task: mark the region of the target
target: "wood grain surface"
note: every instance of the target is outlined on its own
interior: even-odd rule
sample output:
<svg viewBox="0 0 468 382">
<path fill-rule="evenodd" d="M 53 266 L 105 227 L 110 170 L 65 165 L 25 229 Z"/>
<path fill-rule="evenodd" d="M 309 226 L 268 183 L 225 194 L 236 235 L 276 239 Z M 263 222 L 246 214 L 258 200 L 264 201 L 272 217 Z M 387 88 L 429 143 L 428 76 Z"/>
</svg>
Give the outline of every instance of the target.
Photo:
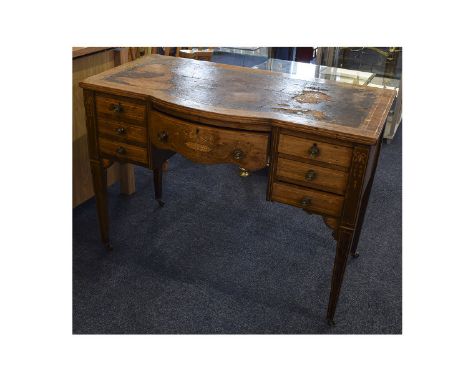
<svg viewBox="0 0 468 382">
<path fill-rule="evenodd" d="M 101 118 L 110 119 L 116 121 L 123 121 L 134 124 L 140 125 L 144 125 L 145 119 L 145 105 L 140 103 L 133 102 L 122 98 L 114 98 L 99 94 L 96 97 L 96 106 L 98 117 Z M 118 111 L 114 110 L 118 107 Z"/>
<path fill-rule="evenodd" d="M 345 193 L 348 176 L 347 172 L 336 170 L 321 166 L 290 160 L 283 158 L 279 158 L 276 170 L 276 178 L 304 186 L 332 192 L 343 195 Z"/>
<path fill-rule="evenodd" d="M 338 217 L 340 216 L 344 198 L 340 196 L 311 189 L 287 184 L 280 182 L 274 182 L 272 190 L 272 200 L 302 208 L 311 212 L 322 214 L 327 216 Z M 305 199 L 311 204 L 304 206 L 300 203 Z"/>
<path fill-rule="evenodd" d="M 99 118 L 97 122 L 99 135 L 107 136 L 111 139 L 123 141 L 129 143 L 136 143 L 145 146 L 147 145 L 147 135 L 146 128 L 141 126 L 131 124 L 124 122 L 119 122 L 109 119 Z"/>
<path fill-rule="evenodd" d="M 350 164 L 352 153 L 352 149 L 348 147 L 328 143 L 314 139 L 306 139 L 288 135 L 280 134 L 279 140 L 278 153 L 285 154 L 301 158 L 343 167 L 347 168 Z M 319 153 L 312 157 L 310 151 L 314 144 Z"/>
<path fill-rule="evenodd" d="M 100 154 L 105 158 L 115 159 L 120 161 L 127 162 L 135 163 L 143 165 L 147 165 L 148 159 L 147 149 L 137 146 L 104 138 L 100 137 L 99 140 L 99 144 Z"/>
<path fill-rule="evenodd" d="M 72 53 L 73 59 L 100 52 L 112 49 L 113 48 L 107 47 L 73 47 L 72 49 Z"/>
</svg>

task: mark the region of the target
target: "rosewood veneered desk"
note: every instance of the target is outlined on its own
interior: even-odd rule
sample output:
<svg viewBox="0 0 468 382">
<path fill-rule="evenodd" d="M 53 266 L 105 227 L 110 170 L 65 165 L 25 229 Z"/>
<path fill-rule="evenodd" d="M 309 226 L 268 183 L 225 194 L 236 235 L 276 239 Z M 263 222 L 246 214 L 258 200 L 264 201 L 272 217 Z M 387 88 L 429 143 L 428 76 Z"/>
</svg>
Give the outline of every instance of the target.
<svg viewBox="0 0 468 382">
<path fill-rule="evenodd" d="M 327 316 L 328 323 L 332 323 L 349 254 L 355 256 L 367 204 L 379 155 L 385 121 L 395 96 L 394 91 L 338 83 L 325 80 L 306 81 L 290 75 L 172 57 L 152 55 L 91 77 L 82 82 L 86 112 L 90 163 L 92 170 L 102 242 L 110 249 L 108 222 L 106 178 L 106 168 L 115 161 L 140 165 L 152 169 L 154 173 L 155 196 L 162 207 L 162 164 L 176 152 L 196 162 L 209 164 L 218 163 L 231 163 L 240 167 L 243 174 L 267 167 L 269 173 L 265 199 L 295 206 L 307 212 L 321 215 L 326 225 L 331 228 L 337 244 Z"/>
</svg>

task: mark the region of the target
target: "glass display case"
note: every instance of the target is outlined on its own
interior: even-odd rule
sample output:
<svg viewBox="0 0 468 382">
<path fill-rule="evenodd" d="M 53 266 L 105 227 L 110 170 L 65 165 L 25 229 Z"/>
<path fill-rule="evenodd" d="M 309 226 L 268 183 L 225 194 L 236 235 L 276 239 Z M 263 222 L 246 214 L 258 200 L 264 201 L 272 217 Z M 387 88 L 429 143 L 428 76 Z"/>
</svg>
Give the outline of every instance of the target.
<svg viewBox="0 0 468 382">
<path fill-rule="evenodd" d="M 323 61 L 332 60 L 334 66 L 354 70 L 367 71 L 377 74 L 368 85 L 371 86 L 397 90 L 397 97 L 393 105 L 387 121 L 384 133 L 384 137 L 389 143 L 393 139 L 402 120 L 402 47 L 346 47 L 338 48 L 325 48 L 321 55 Z"/>
<path fill-rule="evenodd" d="M 245 67 L 251 67 L 260 63 L 266 60 L 269 56 L 269 48 L 265 47 L 218 47 L 214 49 L 213 61 L 215 62 Z"/>
<path fill-rule="evenodd" d="M 304 63 L 270 58 L 263 63 L 255 66 L 253 68 L 273 71 L 291 74 L 296 76 L 301 79 L 308 80 L 316 78 L 324 79 L 353 84 L 364 85 L 368 85 L 375 76 L 373 73 L 318 65 Z"/>
<path fill-rule="evenodd" d="M 391 110 L 385 126 L 384 137 L 389 144 L 393 138 L 402 120 L 402 48 L 383 48 L 365 47 L 363 48 L 317 48 L 317 53 L 312 63 L 304 63 L 270 58 L 263 62 L 252 67 L 259 69 L 288 73 L 304 80 L 309 80 L 318 78 L 359 85 L 392 89 L 397 91 L 397 96 Z"/>
</svg>

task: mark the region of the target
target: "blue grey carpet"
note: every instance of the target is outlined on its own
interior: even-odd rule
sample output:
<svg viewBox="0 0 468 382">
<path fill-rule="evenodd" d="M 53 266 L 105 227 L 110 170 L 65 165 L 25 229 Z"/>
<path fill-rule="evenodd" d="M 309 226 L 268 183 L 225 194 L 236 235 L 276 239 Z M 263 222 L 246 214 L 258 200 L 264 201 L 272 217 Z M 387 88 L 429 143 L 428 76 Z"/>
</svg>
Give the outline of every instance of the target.
<svg viewBox="0 0 468 382">
<path fill-rule="evenodd" d="M 80 333 L 305 333 L 402 333 L 401 243 L 401 128 L 392 144 L 383 146 L 359 246 L 361 257 L 349 260 L 336 316 L 337 326 L 333 328 L 327 326 L 325 319 L 335 247 L 330 231 L 318 216 L 308 215 L 299 209 L 265 200 L 268 173 L 260 171 L 247 178 L 239 178 L 235 165 L 198 165 L 178 155 L 171 158 L 169 168 L 164 178 L 164 207 L 160 208 L 153 198 L 152 174 L 148 169 L 136 168 L 137 192 L 131 196 L 120 195 L 117 183 L 109 188 L 109 203 L 113 251 L 107 254 L 100 244 L 94 198 L 73 210 L 73 333 Z"/>
</svg>

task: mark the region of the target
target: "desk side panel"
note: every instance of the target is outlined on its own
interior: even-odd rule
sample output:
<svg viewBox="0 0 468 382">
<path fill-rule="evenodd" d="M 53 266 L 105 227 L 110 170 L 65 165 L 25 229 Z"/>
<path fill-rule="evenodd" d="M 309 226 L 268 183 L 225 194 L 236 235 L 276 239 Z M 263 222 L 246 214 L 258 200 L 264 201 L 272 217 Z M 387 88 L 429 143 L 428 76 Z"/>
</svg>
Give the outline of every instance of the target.
<svg viewBox="0 0 468 382">
<path fill-rule="evenodd" d="M 73 138 L 73 207 L 77 206 L 94 196 L 92 177 L 89 163 L 86 121 L 83 92 L 79 85 L 79 82 L 90 76 L 104 71 L 114 66 L 114 58 L 112 50 L 108 50 L 73 59 L 73 86 L 73 114 L 72 118 Z M 118 165 L 113 165 L 108 170 L 108 185 L 112 184 L 119 179 L 119 170 Z"/>
</svg>

